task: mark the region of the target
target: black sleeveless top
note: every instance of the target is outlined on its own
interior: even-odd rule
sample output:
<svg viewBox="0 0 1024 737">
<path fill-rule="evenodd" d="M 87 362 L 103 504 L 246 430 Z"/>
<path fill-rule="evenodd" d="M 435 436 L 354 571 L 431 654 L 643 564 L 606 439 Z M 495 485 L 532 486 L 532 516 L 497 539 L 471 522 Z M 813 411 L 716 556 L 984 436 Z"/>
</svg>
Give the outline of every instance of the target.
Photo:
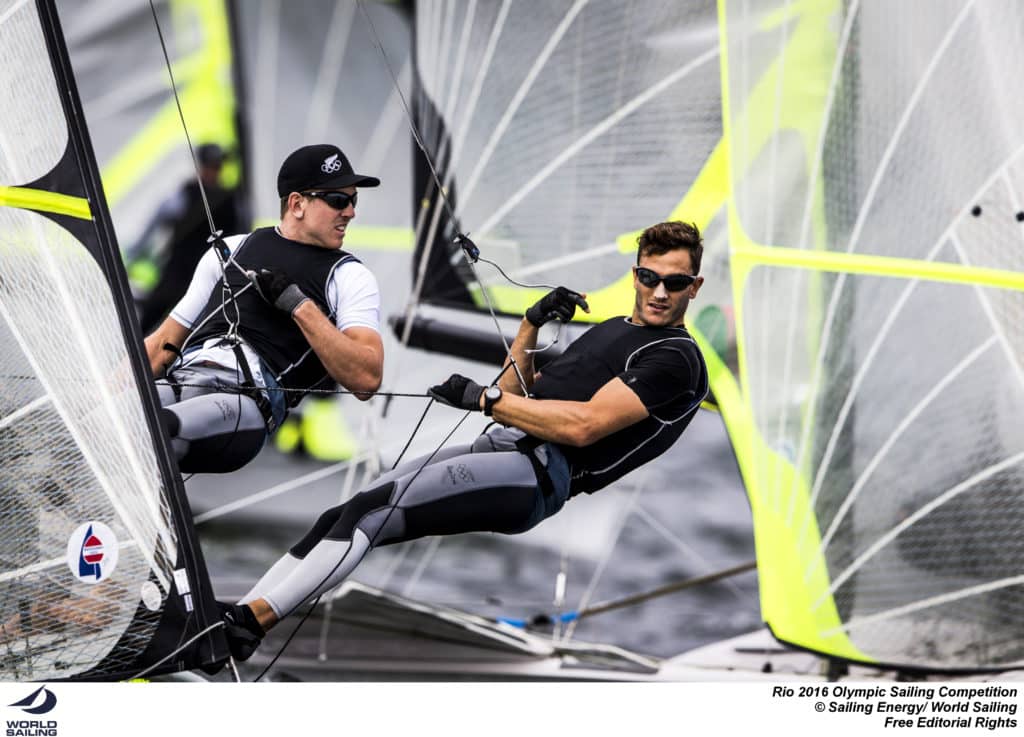
<svg viewBox="0 0 1024 737">
<path fill-rule="evenodd" d="M 547 365 L 534 384 L 532 393 L 535 398 L 586 401 L 611 379 L 618 377 L 636 393 L 650 413 L 648 417 L 582 448 L 558 445 L 572 466 L 571 493 L 593 493 L 663 453 L 679 438 L 708 392 L 707 369 L 697 344 L 684 328 L 663 328 L 633 324 L 623 317 L 616 317 L 596 325 L 571 344 L 562 355 Z"/>
<path fill-rule="evenodd" d="M 269 304 L 251 287 L 238 294 L 250 282 L 237 268 L 229 264 L 226 269 L 226 275 L 240 313 L 237 333 L 258 354 L 282 387 L 302 390 L 312 388 L 329 377 L 326 370 L 291 316 Z M 234 252 L 234 261 L 246 270 L 266 269 L 285 274 L 327 313 L 327 285 L 334 271 L 345 263 L 359 260 L 345 251 L 327 249 L 287 239 L 271 227 L 254 230 Z M 230 298 L 225 299 L 219 282 L 196 322 L 198 326 L 189 342 L 200 343 L 210 338 L 224 336 L 230 328 L 223 309 L 233 310 Z M 302 396 L 298 394 L 290 394 L 289 404 L 294 405 Z M 333 322 L 336 315 L 327 314 Z"/>
</svg>

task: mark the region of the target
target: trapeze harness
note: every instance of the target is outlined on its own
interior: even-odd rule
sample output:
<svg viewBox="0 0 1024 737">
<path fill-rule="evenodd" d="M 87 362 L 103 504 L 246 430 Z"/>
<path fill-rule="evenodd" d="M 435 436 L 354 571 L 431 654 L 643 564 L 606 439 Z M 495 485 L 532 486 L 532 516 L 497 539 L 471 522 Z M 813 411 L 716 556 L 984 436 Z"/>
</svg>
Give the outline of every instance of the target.
<svg viewBox="0 0 1024 737">
<path fill-rule="evenodd" d="M 446 448 L 433 455 L 407 461 L 346 502 L 323 513 L 308 534 L 280 559 L 241 601 L 264 598 L 281 618 L 286 616 L 308 598 L 323 593 L 344 581 L 371 548 L 426 536 L 482 531 L 512 534 L 526 531 L 561 509 L 569 497 L 582 492 L 593 493 L 666 451 L 682 433 L 708 392 L 707 370 L 699 350 L 685 329 L 639 326 L 619 316 L 596 326 L 572 343 L 563 355 L 547 365 L 534 387 L 537 398 L 585 401 L 616 375 L 635 391 L 651 413 L 648 417 L 585 448 L 573 448 L 540 440 L 513 428 L 499 427 L 477 438 L 472 444 Z"/>
<path fill-rule="evenodd" d="M 348 252 L 320 248 L 284 238 L 273 228 L 261 228 L 249 235 L 234 251 L 232 264 L 223 269 L 222 286 L 232 293 L 228 298 L 215 288 L 197 320 L 180 365 L 170 372 L 175 382 L 157 382 L 165 417 L 182 472 L 226 472 L 238 469 L 257 455 L 266 439 L 283 421 L 289 408 L 295 406 L 309 390 L 333 381 L 292 317 L 266 302 L 251 285 L 243 270 L 267 269 L 286 274 L 323 309 L 328 303 L 327 286 L 337 270 L 345 264 L 360 261 Z M 210 338 L 234 352 L 238 371 L 215 365 L 198 364 L 189 360 Z M 262 384 L 256 381 L 242 345 L 259 356 Z M 254 415 L 242 398 L 250 399 L 258 411 L 259 420 Z M 230 254 L 221 252 L 222 264 Z M 197 385 L 185 390 L 181 384 Z M 332 312 L 327 315 L 333 322 L 336 316 Z M 227 250 L 223 243 L 214 246 Z"/>
</svg>

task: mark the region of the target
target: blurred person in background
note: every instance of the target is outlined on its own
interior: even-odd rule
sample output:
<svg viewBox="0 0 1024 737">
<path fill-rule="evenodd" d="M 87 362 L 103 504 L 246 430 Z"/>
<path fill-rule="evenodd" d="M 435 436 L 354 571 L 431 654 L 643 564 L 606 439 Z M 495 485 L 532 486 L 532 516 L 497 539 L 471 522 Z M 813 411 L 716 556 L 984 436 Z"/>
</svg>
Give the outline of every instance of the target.
<svg viewBox="0 0 1024 737">
<path fill-rule="evenodd" d="M 155 285 L 138 302 L 140 323 L 144 334 L 148 334 L 158 326 L 185 293 L 201 257 L 209 248 L 210 227 L 199 182 L 206 195 L 215 227 L 227 236 L 246 231 L 247 226 L 242 217 L 235 191 L 221 185 L 220 178 L 227 154 L 216 143 L 204 143 L 197 148 L 198 178 L 192 177 L 161 205 L 136 244 L 125 255 L 129 264 L 146 259 L 155 262 L 159 274 Z"/>
</svg>

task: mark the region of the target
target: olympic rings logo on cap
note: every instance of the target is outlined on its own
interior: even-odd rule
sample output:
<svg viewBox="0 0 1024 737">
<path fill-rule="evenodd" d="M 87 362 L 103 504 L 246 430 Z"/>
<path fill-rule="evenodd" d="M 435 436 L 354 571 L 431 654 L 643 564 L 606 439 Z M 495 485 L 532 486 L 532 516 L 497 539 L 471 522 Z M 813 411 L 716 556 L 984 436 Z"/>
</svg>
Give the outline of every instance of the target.
<svg viewBox="0 0 1024 737">
<path fill-rule="evenodd" d="M 342 165 L 337 154 L 335 154 L 325 159 L 321 167 L 322 171 L 327 174 L 334 174 L 341 170 Z"/>
</svg>

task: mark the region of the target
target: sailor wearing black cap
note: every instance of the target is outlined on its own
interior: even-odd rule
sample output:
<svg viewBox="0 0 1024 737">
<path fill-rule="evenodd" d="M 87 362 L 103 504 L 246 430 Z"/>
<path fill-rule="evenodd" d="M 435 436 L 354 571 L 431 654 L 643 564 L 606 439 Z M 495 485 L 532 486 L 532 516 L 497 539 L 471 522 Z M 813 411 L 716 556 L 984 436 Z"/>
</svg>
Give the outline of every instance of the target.
<svg viewBox="0 0 1024 737">
<path fill-rule="evenodd" d="M 349 225 L 354 217 L 359 187 L 378 187 L 380 179 L 355 173 L 347 157 L 336 145 L 322 144 L 301 147 L 286 158 L 277 177 L 282 217 L 279 225 L 224 239 L 225 253 L 211 247 L 199 263 L 188 290 L 166 320 L 144 341 L 154 375 L 168 374 L 157 382 L 165 422 L 182 473 L 234 471 L 256 456 L 269 435 L 308 390 L 335 381 L 365 400 L 379 387 L 384 363 L 379 321 L 380 301 L 376 278 L 357 258 L 341 249 Z"/>
</svg>

